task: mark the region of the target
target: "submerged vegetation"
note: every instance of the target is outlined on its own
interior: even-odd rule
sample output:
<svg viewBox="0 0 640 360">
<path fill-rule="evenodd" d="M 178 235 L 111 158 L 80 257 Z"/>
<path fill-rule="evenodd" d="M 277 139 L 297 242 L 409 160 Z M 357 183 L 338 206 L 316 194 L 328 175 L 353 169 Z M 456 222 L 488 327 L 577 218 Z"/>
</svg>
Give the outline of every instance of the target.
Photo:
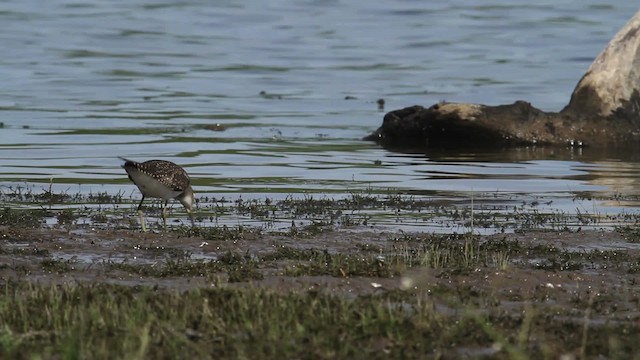
<svg viewBox="0 0 640 360">
<path fill-rule="evenodd" d="M 477 358 L 528 359 L 639 358 L 640 308 L 640 254 L 637 215 L 563 214 L 543 211 L 534 204 L 491 206 L 477 201 L 473 207 L 405 195 L 357 193 L 337 199 L 307 195 L 279 200 L 242 200 L 200 199 L 196 227 L 187 226 L 181 219 L 163 229 L 158 223 L 150 233 L 140 233 L 133 210 L 135 201 L 105 194 L 77 195 L 32 192 L 21 188 L 0 193 L 0 275 L 0 358 Z M 424 221 L 461 231 L 401 231 L 378 224 Z"/>
<path fill-rule="evenodd" d="M 613 229 L 620 226 L 634 226 L 640 222 L 640 214 L 634 213 L 613 214 L 600 212 L 596 209 L 588 210 L 578 205 L 572 212 L 556 210 L 550 206 L 553 201 L 541 202 L 536 199 L 522 200 L 516 197 L 493 194 L 481 194 L 467 201 L 438 199 L 392 191 L 375 191 L 371 190 L 332 197 L 320 194 L 304 194 L 295 197 L 290 195 L 280 199 L 245 199 L 241 197 L 233 200 L 202 196 L 196 199 L 195 216 L 198 228 L 184 228 L 185 235 L 206 235 L 213 239 L 223 239 L 236 235 L 236 231 L 228 232 L 229 228 L 245 229 L 249 233 L 257 231 L 289 231 L 292 235 L 301 236 L 333 228 L 364 227 L 384 227 L 402 230 L 452 233 L 463 233 L 470 232 L 488 234 L 546 229 L 551 230 L 576 231 L 587 229 Z M 125 197 L 121 192 L 114 195 L 105 192 L 82 194 L 72 194 L 70 188 L 57 192 L 50 186 L 42 190 L 26 186 L 16 186 L 0 189 L 0 224 L 22 224 L 28 227 L 35 226 L 38 221 L 49 224 L 68 225 L 113 225 L 137 227 L 136 218 L 131 216 L 140 198 Z M 155 230 L 161 230 L 159 201 L 146 212 L 155 218 Z M 176 210 L 171 218 L 177 226 L 187 224 L 184 214 Z M 634 197 L 622 197 L 619 193 L 602 201 L 639 201 Z M 578 193 L 574 200 L 579 201 L 588 195 Z"/>
</svg>

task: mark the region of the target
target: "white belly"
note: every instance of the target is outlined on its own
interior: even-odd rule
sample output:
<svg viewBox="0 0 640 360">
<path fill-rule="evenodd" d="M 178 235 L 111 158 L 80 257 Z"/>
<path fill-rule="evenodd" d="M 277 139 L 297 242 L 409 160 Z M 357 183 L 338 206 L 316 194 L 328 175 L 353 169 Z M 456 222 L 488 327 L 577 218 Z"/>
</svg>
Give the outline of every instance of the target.
<svg viewBox="0 0 640 360">
<path fill-rule="evenodd" d="M 167 200 L 177 197 L 181 192 L 173 190 L 151 177 L 140 172 L 135 171 L 130 174 L 134 182 L 141 192 L 145 197 L 150 197 L 161 198 Z"/>
</svg>

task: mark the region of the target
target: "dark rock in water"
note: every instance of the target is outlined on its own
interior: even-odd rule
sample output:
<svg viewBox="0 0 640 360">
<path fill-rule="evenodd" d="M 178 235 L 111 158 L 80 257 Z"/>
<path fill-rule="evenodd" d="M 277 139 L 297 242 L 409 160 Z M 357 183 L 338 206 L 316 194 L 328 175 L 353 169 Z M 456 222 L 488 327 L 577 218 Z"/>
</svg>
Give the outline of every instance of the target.
<svg viewBox="0 0 640 360">
<path fill-rule="evenodd" d="M 566 143 L 572 140 L 566 137 L 566 131 L 562 131 L 564 127 L 563 118 L 560 114 L 549 114 L 535 108 L 525 101 L 518 101 L 511 105 L 489 106 L 474 104 L 452 103 L 440 103 L 427 108 L 416 106 L 390 112 L 385 115 L 382 126 L 375 132 L 364 139 L 376 141 L 384 146 L 415 148 L 436 146 L 441 147 L 506 146 L 513 145 Z"/>
<path fill-rule="evenodd" d="M 603 51 L 594 61 L 577 85 L 572 95 L 570 103 L 559 113 L 541 111 L 525 101 L 517 101 L 513 104 L 496 106 L 459 103 L 440 103 L 427 108 L 415 106 L 389 112 L 384 117 L 383 124 L 375 132 L 364 138 L 390 148 L 409 149 L 436 147 L 469 147 L 543 145 L 602 146 L 637 145 L 640 141 L 640 10 L 614 37 Z"/>
</svg>

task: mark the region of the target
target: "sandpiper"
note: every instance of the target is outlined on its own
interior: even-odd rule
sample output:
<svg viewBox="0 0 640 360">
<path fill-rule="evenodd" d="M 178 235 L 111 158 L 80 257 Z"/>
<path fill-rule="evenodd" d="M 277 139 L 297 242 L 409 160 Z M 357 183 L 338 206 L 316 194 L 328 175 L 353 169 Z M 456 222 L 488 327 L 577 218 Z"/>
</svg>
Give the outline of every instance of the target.
<svg viewBox="0 0 640 360">
<path fill-rule="evenodd" d="M 122 166 L 126 171 L 130 180 L 136 185 L 142 194 L 142 198 L 138 207 L 142 231 L 147 232 L 142 209 L 142 205 L 146 197 L 160 198 L 164 200 L 162 211 L 163 226 L 166 227 L 166 208 L 170 199 L 176 199 L 185 207 L 193 226 L 194 222 L 192 215 L 192 205 L 194 200 L 194 196 L 189 177 L 186 171 L 180 166 L 172 162 L 163 160 L 151 160 L 143 162 L 138 162 L 119 157 L 125 162 Z"/>
</svg>

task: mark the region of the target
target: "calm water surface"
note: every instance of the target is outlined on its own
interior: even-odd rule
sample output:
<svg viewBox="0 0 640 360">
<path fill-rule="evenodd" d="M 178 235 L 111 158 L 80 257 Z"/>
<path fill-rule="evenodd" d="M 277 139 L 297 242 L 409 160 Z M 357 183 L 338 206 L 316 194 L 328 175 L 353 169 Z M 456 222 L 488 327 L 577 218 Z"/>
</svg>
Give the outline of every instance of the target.
<svg viewBox="0 0 640 360">
<path fill-rule="evenodd" d="M 468 205 L 472 198 L 479 204 L 540 202 L 540 211 L 615 213 L 636 213 L 639 203 L 632 199 L 640 194 L 638 154 L 628 152 L 606 153 L 583 150 L 529 148 L 495 152 L 431 152 L 419 154 L 394 153 L 360 139 L 379 126 L 386 111 L 416 104 L 428 106 L 441 100 L 501 104 L 523 99 L 544 110 L 560 110 L 568 101 L 574 86 L 594 58 L 638 8 L 628 0 L 544 1 L 498 0 L 429 2 L 413 1 L 158 1 L 12 1 L 0 3 L 1 83 L 0 93 L 1 135 L 0 185 L 5 192 L 19 185 L 45 189 L 51 180 L 57 189 L 85 194 L 99 192 L 139 196 L 122 171 L 118 155 L 138 160 L 161 157 L 187 166 L 200 196 L 252 199 L 316 196 L 338 198 L 357 191 L 382 192 L 391 190 L 422 198 L 446 200 Z M 375 102 L 382 97 L 386 102 L 384 111 L 379 110 Z"/>
</svg>

